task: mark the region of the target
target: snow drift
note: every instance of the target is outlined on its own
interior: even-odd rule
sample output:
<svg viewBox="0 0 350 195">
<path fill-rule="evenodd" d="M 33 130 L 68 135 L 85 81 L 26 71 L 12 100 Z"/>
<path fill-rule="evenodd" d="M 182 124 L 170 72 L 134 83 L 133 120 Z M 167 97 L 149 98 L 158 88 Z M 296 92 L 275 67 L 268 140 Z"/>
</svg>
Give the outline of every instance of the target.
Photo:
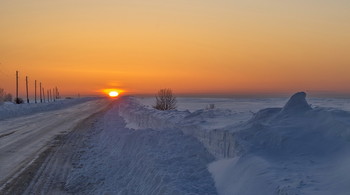
<svg viewBox="0 0 350 195">
<path fill-rule="evenodd" d="M 180 130 L 168 129 L 163 129 L 162 131 L 150 129 L 136 130 L 125 128 L 125 122 L 118 114 L 118 108 L 116 105 L 99 119 L 95 121 L 93 128 L 89 131 L 89 138 L 85 141 L 86 147 L 80 149 L 73 163 L 75 167 L 70 173 L 65 188 L 69 193 L 76 194 L 167 194 L 171 195 L 194 194 L 213 195 L 217 194 L 213 179 L 207 169 L 207 164 L 215 160 L 196 139 L 190 136 L 185 136 Z"/>
<path fill-rule="evenodd" d="M 350 172 L 350 167 L 347 163 L 350 159 L 350 113 L 340 110 L 325 108 L 316 108 L 312 109 L 307 103 L 305 99 L 306 93 L 296 93 L 291 98 L 283 108 L 275 108 L 260 110 L 250 121 L 238 126 L 224 128 L 230 132 L 237 147 L 232 149 L 238 150 L 235 163 L 233 163 L 227 168 L 226 172 L 237 173 L 229 175 L 215 171 L 221 162 L 216 162 L 210 165 L 211 170 L 217 183 L 219 193 L 224 194 L 254 194 L 258 193 L 267 194 L 346 194 L 350 191 L 350 187 L 345 184 L 350 180 L 350 175 L 345 175 L 343 171 Z M 227 182 L 232 185 L 225 185 L 222 181 Z M 255 189 L 250 187 L 255 185 Z"/>
<path fill-rule="evenodd" d="M 167 112 L 160 112 L 138 105 L 133 99 L 127 99 L 134 104 L 123 104 L 120 114 L 130 123 L 136 123 L 139 128 L 175 128 L 180 129 L 186 134 L 196 137 L 218 161 L 210 164 L 209 168 L 216 182 L 217 190 L 221 194 L 347 194 L 350 190 L 347 184 L 350 180 L 350 175 L 345 173 L 350 172 L 350 112 L 331 108 L 313 107 L 307 103 L 305 92 L 299 92 L 292 96 L 283 108 L 270 108 L 259 110 L 249 121 L 241 122 L 239 117 L 232 112 L 221 110 L 200 110 L 192 113 L 175 111 Z"/>
</svg>

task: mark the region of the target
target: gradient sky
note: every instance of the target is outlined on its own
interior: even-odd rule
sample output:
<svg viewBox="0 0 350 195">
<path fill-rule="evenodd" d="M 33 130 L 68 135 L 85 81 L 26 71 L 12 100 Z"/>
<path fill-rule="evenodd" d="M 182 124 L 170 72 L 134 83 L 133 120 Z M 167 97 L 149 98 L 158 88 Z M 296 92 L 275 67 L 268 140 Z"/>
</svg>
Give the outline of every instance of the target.
<svg viewBox="0 0 350 195">
<path fill-rule="evenodd" d="M 161 88 L 172 88 L 175 93 L 251 94 L 268 93 L 289 93 L 302 90 L 337 93 L 350 93 L 350 0 L 296 0 L 290 1 L 272 0 L 268 1 L 254 0 L 237 1 L 233 0 L 178 0 L 174 1 L 160 0 L 130 0 L 126 1 L 110 0 L 0 0 L 0 87 L 14 94 L 14 77 L 16 69 L 20 71 L 22 92 L 24 88 L 24 76 L 29 75 L 31 87 L 34 79 L 42 81 L 47 88 L 58 86 L 63 94 L 98 94 L 103 88 L 118 88 L 130 93 L 154 93 Z"/>
</svg>

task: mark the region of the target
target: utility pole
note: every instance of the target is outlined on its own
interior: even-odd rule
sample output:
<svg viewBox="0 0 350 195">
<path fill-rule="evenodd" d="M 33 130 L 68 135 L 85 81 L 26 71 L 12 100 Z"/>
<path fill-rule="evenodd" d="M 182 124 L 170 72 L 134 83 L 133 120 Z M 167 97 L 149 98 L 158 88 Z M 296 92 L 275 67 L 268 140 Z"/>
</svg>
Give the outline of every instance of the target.
<svg viewBox="0 0 350 195">
<path fill-rule="evenodd" d="M 42 104 L 42 83 L 40 81 L 40 101 Z"/>
<path fill-rule="evenodd" d="M 53 101 L 52 94 L 52 90 L 50 88 L 49 92 L 50 96 L 50 101 L 52 102 Z"/>
<path fill-rule="evenodd" d="M 44 104 L 45 102 L 45 92 L 44 88 L 42 88 L 42 92 L 43 98 Z"/>
<path fill-rule="evenodd" d="M 16 98 L 15 102 L 18 103 L 18 71 L 16 71 Z"/>
<path fill-rule="evenodd" d="M 51 89 L 53 90 L 53 99 L 55 103 L 57 96 L 56 95 L 55 88 Z"/>
<path fill-rule="evenodd" d="M 35 80 L 35 103 L 37 103 L 37 80 Z"/>
<path fill-rule="evenodd" d="M 29 100 L 28 87 L 28 76 L 26 76 L 26 89 L 27 101 L 28 105 L 29 104 Z"/>
<path fill-rule="evenodd" d="M 58 90 L 56 85 L 55 90 L 56 99 L 59 99 L 58 94 Z"/>
</svg>

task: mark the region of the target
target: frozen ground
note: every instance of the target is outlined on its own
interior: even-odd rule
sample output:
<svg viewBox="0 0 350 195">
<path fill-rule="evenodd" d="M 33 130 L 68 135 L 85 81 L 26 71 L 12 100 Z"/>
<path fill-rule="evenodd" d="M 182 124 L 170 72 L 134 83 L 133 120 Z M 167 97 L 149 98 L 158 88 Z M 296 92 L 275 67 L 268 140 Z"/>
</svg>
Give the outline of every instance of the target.
<svg viewBox="0 0 350 195">
<path fill-rule="evenodd" d="M 45 137 L 54 143 L 41 160 L 30 163 L 37 165 L 30 169 L 31 177 L 16 180 L 12 187 L 6 189 L 5 192 L 24 192 L 24 194 L 218 194 L 227 195 L 236 194 L 243 195 L 270 194 L 283 195 L 306 194 L 348 194 L 350 178 L 350 123 L 349 100 L 341 99 L 312 99 L 307 102 L 304 93 L 297 93 L 290 100 L 286 99 L 209 99 L 179 98 L 179 110 L 169 111 L 158 111 L 151 108 L 151 99 L 145 98 L 124 97 L 114 102 L 105 110 L 96 104 L 84 106 L 71 113 L 74 107 L 66 109 L 65 115 L 73 114 L 62 121 L 51 119 L 52 125 L 44 131 L 54 128 L 56 132 L 64 127 L 66 122 L 78 117 L 82 119 L 72 131 L 52 140 L 52 136 Z M 25 130 L 30 129 L 35 133 L 35 129 L 51 117 L 32 123 L 24 122 L 22 126 L 12 126 L 8 123 L 9 130 L 3 133 L 0 142 L 11 143 L 17 136 L 27 140 L 25 134 L 32 135 Z M 19 146 L 4 152 L 11 153 L 22 154 Z M 36 114 L 38 118 L 47 116 L 50 112 Z M 215 109 L 205 109 L 208 104 L 215 104 Z M 3 165 L 12 164 L 2 157 Z M 91 110 L 99 113 L 91 117 Z M 40 137 L 41 132 L 29 137 Z M 15 136 L 10 136 L 18 132 L 26 132 Z M 0 122 L 0 124 L 6 124 L 7 119 Z M 46 148 L 47 142 L 42 142 Z M 12 138 L 7 140 L 2 138 Z M 79 109 L 82 113 L 78 114 Z"/>
</svg>

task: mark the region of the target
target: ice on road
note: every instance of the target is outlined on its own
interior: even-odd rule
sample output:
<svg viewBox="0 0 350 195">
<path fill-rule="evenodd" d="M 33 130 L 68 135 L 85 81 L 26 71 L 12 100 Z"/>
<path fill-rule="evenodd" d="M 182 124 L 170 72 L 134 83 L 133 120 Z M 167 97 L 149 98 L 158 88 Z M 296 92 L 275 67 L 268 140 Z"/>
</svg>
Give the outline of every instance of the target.
<svg viewBox="0 0 350 195">
<path fill-rule="evenodd" d="M 98 100 L 90 101 L 65 109 L 40 113 L 32 115 L 0 121 L 0 189 L 13 178 L 14 178 L 32 162 L 38 157 L 38 155 L 48 147 L 48 143 L 54 139 L 54 137 L 62 133 L 66 133 L 72 130 L 80 122 L 91 115 L 104 109 L 108 105 L 109 101 L 105 99 L 100 99 Z"/>
</svg>

